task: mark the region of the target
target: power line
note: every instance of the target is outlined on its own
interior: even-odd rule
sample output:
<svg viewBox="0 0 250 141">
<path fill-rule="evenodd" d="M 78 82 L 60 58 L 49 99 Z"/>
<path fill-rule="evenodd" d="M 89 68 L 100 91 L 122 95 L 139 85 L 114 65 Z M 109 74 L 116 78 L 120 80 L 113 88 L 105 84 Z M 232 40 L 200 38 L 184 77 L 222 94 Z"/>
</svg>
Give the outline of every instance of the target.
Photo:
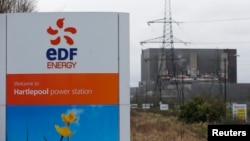
<svg viewBox="0 0 250 141">
<path fill-rule="evenodd" d="M 181 21 L 175 23 L 204 23 L 219 22 L 224 22 L 235 21 L 250 20 L 250 17 L 245 17 L 247 18 L 242 18 L 228 19 L 221 19 L 211 20 L 207 20 L 193 21 Z"/>
<path fill-rule="evenodd" d="M 246 20 L 250 20 L 250 17 L 245 17 L 247 18 L 242 18 L 226 19 L 221 19 L 209 20 L 205 20 L 189 21 L 173 21 L 175 20 L 169 21 L 164 21 L 164 19 L 159 19 L 151 21 L 148 22 L 148 26 L 149 25 L 152 23 L 170 23 L 170 22 L 178 24 L 182 24 L 195 23 L 207 23 L 222 22 L 233 22 Z"/>
<path fill-rule="evenodd" d="M 187 44 L 201 44 L 206 45 L 217 44 L 215 45 L 220 44 L 250 44 L 250 41 L 240 41 L 236 42 L 187 42 Z"/>
</svg>

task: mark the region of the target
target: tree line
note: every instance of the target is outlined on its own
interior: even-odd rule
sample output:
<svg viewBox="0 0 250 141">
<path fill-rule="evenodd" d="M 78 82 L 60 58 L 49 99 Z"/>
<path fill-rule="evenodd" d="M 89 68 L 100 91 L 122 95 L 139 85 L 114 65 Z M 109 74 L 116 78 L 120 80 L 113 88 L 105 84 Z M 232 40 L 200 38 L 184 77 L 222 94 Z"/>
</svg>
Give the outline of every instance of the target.
<svg viewBox="0 0 250 141">
<path fill-rule="evenodd" d="M 35 12 L 37 1 L 35 0 L 0 0 L 0 13 L 22 13 L 31 12 Z"/>
</svg>

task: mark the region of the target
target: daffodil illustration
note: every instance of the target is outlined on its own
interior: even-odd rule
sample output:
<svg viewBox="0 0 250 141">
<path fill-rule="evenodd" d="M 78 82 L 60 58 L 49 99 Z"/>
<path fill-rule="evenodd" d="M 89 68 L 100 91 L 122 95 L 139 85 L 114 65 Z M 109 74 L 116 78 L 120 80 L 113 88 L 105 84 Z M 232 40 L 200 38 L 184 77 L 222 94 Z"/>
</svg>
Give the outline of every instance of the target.
<svg viewBox="0 0 250 141">
<path fill-rule="evenodd" d="M 72 112 L 68 114 L 63 114 L 61 115 L 63 122 L 67 123 L 68 124 L 75 122 L 77 119 L 75 116 L 74 112 Z"/>
<path fill-rule="evenodd" d="M 55 125 L 55 128 L 58 133 L 62 136 L 64 137 L 68 137 L 72 135 L 73 134 L 75 133 L 71 131 L 70 131 L 69 127 L 66 126 L 62 127 L 61 127 L 57 125 Z"/>
<path fill-rule="evenodd" d="M 66 124 L 64 127 L 59 127 L 61 126 L 55 125 L 56 132 L 57 131 L 61 136 L 60 141 L 62 141 L 64 137 L 66 137 L 68 141 L 70 141 L 70 136 L 74 133 L 70 130 L 70 126 L 73 122 L 77 121 L 77 119 L 74 112 L 70 112 L 69 114 L 61 114 L 62 121 Z"/>
</svg>

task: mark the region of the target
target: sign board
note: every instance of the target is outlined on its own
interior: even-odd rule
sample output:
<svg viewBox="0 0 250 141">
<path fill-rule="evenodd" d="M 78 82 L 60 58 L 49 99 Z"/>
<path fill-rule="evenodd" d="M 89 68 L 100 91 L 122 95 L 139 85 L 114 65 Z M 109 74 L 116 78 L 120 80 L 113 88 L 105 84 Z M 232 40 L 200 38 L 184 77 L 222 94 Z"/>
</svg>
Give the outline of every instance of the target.
<svg viewBox="0 0 250 141">
<path fill-rule="evenodd" d="M 232 105 L 233 119 L 243 121 L 247 121 L 247 105 L 245 104 L 235 104 L 235 103 Z"/>
<path fill-rule="evenodd" d="M 138 108 L 138 104 L 131 104 L 131 108 Z"/>
<path fill-rule="evenodd" d="M 160 110 L 168 110 L 169 108 L 168 104 L 160 104 Z"/>
<path fill-rule="evenodd" d="M 151 104 L 147 103 L 143 104 L 142 105 L 142 109 L 150 109 Z"/>
<path fill-rule="evenodd" d="M 125 13 L 102 13 L 96 12 L 90 13 L 74 12 L 68 13 L 39 13 L 11 14 L 1 15 L 6 21 L 7 25 L 0 25 L 6 36 L 6 40 L 0 40 L 6 44 L 1 44 L 1 48 L 6 48 L 6 72 L 1 73 L 6 73 L 6 125 L 7 129 L 5 139 L 1 135 L 0 140 L 23 140 L 27 139 L 32 140 L 57 140 L 61 138 L 71 140 L 85 140 L 94 141 L 98 140 L 121 141 L 130 140 L 129 109 L 130 111 L 129 98 L 129 81 L 127 77 L 129 74 L 129 28 L 128 30 L 129 16 Z M 1 95 L 5 94 L 1 91 Z"/>
</svg>

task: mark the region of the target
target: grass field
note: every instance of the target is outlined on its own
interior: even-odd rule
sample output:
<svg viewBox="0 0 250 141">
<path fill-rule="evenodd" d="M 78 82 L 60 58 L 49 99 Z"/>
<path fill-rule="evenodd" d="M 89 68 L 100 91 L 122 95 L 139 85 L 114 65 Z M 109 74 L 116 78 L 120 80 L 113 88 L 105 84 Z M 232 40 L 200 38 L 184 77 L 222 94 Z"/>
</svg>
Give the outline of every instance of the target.
<svg viewBox="0 0 250 141">
<path fill-rule="evenodd" d="M 206 141 L 207 139 L 207 123 L 186 124 L 178 120 L 176 116 L 170 115 L 165 115 L 158 113 L 140 110 L 131 109 L 131 141 Z"/>
</svg>

